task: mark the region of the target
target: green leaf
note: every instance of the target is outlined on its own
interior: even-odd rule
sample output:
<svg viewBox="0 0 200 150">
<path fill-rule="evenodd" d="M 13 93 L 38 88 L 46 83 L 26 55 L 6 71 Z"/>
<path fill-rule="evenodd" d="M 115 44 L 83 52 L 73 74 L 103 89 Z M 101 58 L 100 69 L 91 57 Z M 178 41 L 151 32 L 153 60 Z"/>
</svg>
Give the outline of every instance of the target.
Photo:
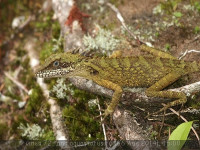
<svg viewBox="0 0 200 150">
<path fill-rule="evenodd" d="M 180 12 L 174 12 L 173 14 L 174 16 L 179 18 L 183 16 L 184 15 Z"/>
<path fill-rule="evenodd" d="M 190 132 L 193 121 L 189 121 L 191 122 L 186 122 L 181 124 L 174 130 L 169 138 L 167 145 L 167 149 L 170 150 L 180 150 L 184 144 L 187 139 L 189 132 Z"/>
<path fill-rule="evenodd" d="M 194 30 L 195 34 L 198 34 L 200 31 L 200 27 L 196 26 Z"/>
</svg>

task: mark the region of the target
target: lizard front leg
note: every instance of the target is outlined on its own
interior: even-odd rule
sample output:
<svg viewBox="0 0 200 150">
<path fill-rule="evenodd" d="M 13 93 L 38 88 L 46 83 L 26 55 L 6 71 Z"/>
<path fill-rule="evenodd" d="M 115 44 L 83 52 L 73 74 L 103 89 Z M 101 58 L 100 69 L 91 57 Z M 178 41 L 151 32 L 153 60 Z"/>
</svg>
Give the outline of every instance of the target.
<svg viewBox="0 0 200 150">
<path fill-rule="evenodd" d="M 187 99 L 186 100 L 186 95 L 182 92 L 166 91 L 159 91 L 161 90 L 178 79 L 182 74 L 183 73 L 176 71 L 178 72 L 173 72 L 168 74 L 164 77 L 162 78 L 146 90 L 146 95 L 151 97 L 155 97 L 172 98 L 177 98 L 177 100 L 171 102 L 164 106 L 163 108 L 153 114 L 156 114 L 165 110 L 169 108 L 170 107 L 177 105 L 186 103 Z"/>
<path fill-rule="evenodd" d="M 110 103 L 105 111 L 103 115 L 104 115 L 104 118 L 108 116 L 108 115 L 112 115 L 112 114 L 114 111 L 117 105 L 118 104 L 121 97 L 123 91 L 121 87 L 117 84 L 107 80 L 96 78 L 92 78 L 93 81 L 100 85 L 109 89 L 115 90 L 114 91 L 111 102 Z"/>
</svg>

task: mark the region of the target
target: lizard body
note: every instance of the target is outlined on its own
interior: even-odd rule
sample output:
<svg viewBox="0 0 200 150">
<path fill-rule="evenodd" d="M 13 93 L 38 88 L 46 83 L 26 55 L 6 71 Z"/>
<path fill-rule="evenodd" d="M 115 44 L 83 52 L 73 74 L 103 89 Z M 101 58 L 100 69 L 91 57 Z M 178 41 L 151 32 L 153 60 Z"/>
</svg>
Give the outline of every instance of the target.
<svg viewBox="0 0 200 150">
<path fill-rule="evenodd" d="M 147 87 L 146 92 L 147 96 L 156 97 L 176 98 L 177 100 L 169 103 L 159 111 L 162 111 L 172 106 L 185 103 L 187 99 L 184 93 L 180 92 L 164 91 L 160 91 L 175 81 L 182 76 L 194 72 L 200 71 L 200 64 L 196 62 L 187 62 L 182 60 L 178 60 L 174 57 L 167 53 L 155 50 L 155 49 L 144 46 L 141 46 L 142 49 L 151 53 L 157 56 L 139 56 L 110 58 L 108 57 L 98 57 L 92 58 L 71 53 L 64 53 L 54 54 L 47 59 L 44 64 L 40 67 L 36 73 L 37 77 L 45 78 L 62 77 L 72 77 L 77 76 L 92 80 L 98 84 L 107 88 L 114 90 L 114 92 L 111 103 L 107 108 L 104 114 L 106 116 L 113 113 L 114 110 L 119 101 L 123 91 L 123 87 Z"/>
</svg>

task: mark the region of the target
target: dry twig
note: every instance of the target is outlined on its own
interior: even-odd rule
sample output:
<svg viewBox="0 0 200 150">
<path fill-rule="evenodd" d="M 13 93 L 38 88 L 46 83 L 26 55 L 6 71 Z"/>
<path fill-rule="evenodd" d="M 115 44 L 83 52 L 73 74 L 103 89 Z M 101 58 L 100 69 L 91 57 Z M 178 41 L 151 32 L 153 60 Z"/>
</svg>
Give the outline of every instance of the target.
<svg viewBox="0 0 200 150">
<path fill-rule="evenodd" d="M 107 142 L 107 138 L 106 134 L 105 125 L 103 122 L 102 114 L 100 105 L 98 102 L 98 107 L 100 115 L 100 118 L 102 123 L 101 123 L 103 131 L 105 143 L 105 147 L 107 150 L 108 147 Z M 97 99 L 98 101 L 98 98 Z"/>
<path fill-rule="evenodd" d="M 187 119 L 186 119 L 176 111 L 172 108 L 169 108 L 172 112 L 178 116 L 183 120 L 186 122 L 188 122 Z M 199 146 L 200 144 L 200 139 L 195 129 L 192 127 L 192 129 L 196 137 L 199 142 Z"/>
<path fill-rule="evenodd" d="M 14 82 L 17 86 L 28 94 L 29 94 L 29 90 L 20 82 L 16 79 L 14 78 L 6 72 L 3 73 L 7 76 L 5 77 L 8 77 L 12 82 L 13 80 L 13 84 Z"/>
<path fill-rule="evenodd" d="M 180 60 L 188 54 L 191 53 L 200 53 L 200 51 L 198 50 L 187 50 L 182 54 L 181 55 L 178 59 Z"/>
</svg>

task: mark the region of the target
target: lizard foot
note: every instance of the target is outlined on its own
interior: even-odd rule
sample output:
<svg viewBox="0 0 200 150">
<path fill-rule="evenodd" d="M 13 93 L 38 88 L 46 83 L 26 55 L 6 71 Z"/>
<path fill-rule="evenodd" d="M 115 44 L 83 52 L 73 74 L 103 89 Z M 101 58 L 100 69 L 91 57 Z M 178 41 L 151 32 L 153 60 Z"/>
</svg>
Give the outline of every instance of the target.
<svg viewBox="0 0 200 150">
<path fill-rule="evenodd" d="M 171 107 L 176 105 L 181 104 L 181 109 L 183 106 L 183 104 L 187 101 L 185 99 L 181 99 L 181 100 L 172 101 L 172 102 L 166 104 L 162 104 L 164 105 L 163 108 L 162 108 L 158 111 L 147 115 L 145 118 L 148 118 L 149 116 L 159 114 L 159 113 L 164 111 L 164 115 L 166 111 L 166 110 Z"/>
<path fill-rule="evenodd" d="M 110 115 L 111 119 L 112 117 L 113 113 L 114 112 L 108 109 L 106 109 L 104 113 L 95 117 L 95 119 L 102 117 L 103 117 L 101 120 L 101 122 L 104 122 L 106 118 Z"/>
<path fill-rule="evenodd" d="M 150 116 L 160 114 L 158 113 L 164 112 L 164 116 L 166 111 L 170 106 L 169 105 L 165 105 L 165 106 L 158 111 L 157 111 L 153 113 L 148 114 L 145 118 L 149 118 Z"/>
</svg>

